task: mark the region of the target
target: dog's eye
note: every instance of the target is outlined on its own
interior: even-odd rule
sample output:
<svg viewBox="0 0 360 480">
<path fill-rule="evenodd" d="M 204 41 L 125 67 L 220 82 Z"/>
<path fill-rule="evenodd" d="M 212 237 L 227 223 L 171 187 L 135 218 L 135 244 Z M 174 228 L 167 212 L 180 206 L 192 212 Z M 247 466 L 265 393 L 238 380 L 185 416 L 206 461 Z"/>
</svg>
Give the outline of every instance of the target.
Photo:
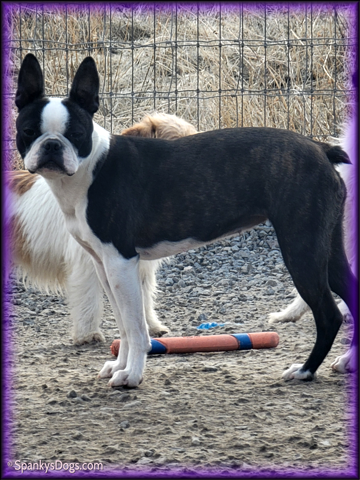
<svg viewBox="0 0 360 480">
<path fill-rule="evenodd" d="M 24 134 L 29 137 L 33 137 L 35 134 L 35 130 L 29 128 L 25 128 L 23 131 Z"/>
<path fill-rule="evenodd" d="M 73 132 L 69 135 L 72 139 L 76 140 L 79 140 L 83 136 L 82 132 Z"/>
</svg>

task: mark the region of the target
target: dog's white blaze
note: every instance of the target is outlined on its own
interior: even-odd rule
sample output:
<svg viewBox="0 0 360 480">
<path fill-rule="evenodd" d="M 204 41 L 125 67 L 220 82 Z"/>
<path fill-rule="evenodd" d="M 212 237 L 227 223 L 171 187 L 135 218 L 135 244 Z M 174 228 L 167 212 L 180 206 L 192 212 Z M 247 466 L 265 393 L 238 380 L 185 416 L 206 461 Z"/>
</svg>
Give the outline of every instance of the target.
<svg viewBox="0 0 360 480">
<path fill-rule="evenodd" d="M 40 128 L 42 133 L 64 134 L 66 130 L 66 126 L 68 122 L 69 118 L 69 114 L 67 108 L 61 103 L 63 99 L 59 98 L 52 98 L 48 104 L 43 109 L 41 126 Z"/>
</svg>

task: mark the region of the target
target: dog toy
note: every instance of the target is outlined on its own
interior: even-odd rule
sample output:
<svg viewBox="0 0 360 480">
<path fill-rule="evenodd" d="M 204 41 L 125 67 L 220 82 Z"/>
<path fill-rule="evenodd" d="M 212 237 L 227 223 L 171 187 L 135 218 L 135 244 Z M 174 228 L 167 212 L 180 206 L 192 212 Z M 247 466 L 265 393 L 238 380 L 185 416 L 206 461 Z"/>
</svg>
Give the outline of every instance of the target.
<svg viewBox="0 0 360 480">
<path fill-rule="evenodd" d="M 197 327 L 195 327 L 199 330 L 203 329 L 206 330 L 217 327 L 225 326 L 228 323 L 222 323 L 220 324 L 216 322 L 211 322 L 213 323 L 203 323 Z"/>
<path fill-rule="evenodd" d="M 228 334 L 205 336 L 177 337 L 171 337 L 159 339 L 151 339 L 151 343 L 152 347 L 148 354 L 158 354 L 206 352 L 256 349 L 273 348 L 277 346 L 279 342 L 279 335 L 275 332 L 262 332 L 260 333 L 236 334 Z M 113 355 L 117 356 L 120 344 L 120 340 L 114 340 L 110 348 Z"/>
</svg>

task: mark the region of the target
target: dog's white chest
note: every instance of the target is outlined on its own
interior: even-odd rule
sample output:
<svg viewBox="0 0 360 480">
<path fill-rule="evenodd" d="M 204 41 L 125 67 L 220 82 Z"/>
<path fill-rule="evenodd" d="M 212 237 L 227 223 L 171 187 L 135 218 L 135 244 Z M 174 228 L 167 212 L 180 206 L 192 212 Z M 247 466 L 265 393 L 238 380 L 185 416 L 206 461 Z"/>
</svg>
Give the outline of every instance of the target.
<svg viewBox="0 0 360 480">
<path fill-rule="evenodd" d="M 95 247 L 96 237 L 92 234 L 84 217 L 74 214 L 72 215 L 65 215 L 66 225 L 69 232 L 72 236 L 98 263 L 102 263 L 99 255 L 96 251 L 99 249 Z"/>
</svg>

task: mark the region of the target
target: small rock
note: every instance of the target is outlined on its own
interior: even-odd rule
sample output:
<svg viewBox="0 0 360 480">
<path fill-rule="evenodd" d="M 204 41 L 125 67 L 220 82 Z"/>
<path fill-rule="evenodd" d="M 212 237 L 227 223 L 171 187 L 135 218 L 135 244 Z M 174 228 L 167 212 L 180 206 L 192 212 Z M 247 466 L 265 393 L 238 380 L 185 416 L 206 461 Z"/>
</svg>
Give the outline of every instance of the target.
<svg viewBox="0 0 360 480">
<path fill-rule="evenodd" d="M 254 268 L 252 264 L 251 263 L 247 263 L 246 268 L 246 273 L 248 274 L 252 272 Z"/>
<path fill-rule="evenodd" d="M 201 443 L 199 438 L 197 437 L 192 437 L 191 445 L 196 446 L 200 445 L 200 443 Z"/>
<path fill-rule="evenodd" d="M 340 339 L 340 343 L 344 345 L 347 345 L 351 343 L 351 340 L 347 338 L 344 337 Z"/>
<path fill-rule="evenodd" d="M 166 379 L 164 383 L 164 385 L 170 385 L 173 383 L 168 379 Z"/>
<path fill-rule="evenodd" d="M 82 400 L 85 401 L 91 401 L 91 398 L 85 394 L 82 394 L 81 397 Z"/>
<path fill-rule="evenodd" d="M 130 427 L 130 422 L 126 420 L 127 421 L 122 421 L 120 424 L 120 426 L 121 428 L 126 429 Z"/>
<path fill-rule="evenodd" d="M 74 434 L 72 438 L 74 439 L 72 440 L 79 440 L 83 438 L 83 436 L 81 432 L 78 432 Z"/>
<path fill-rule="evenodd" d="M 146 457 L 143 457 L 139 459 L 136 463 L 139 465 L 144 465 L 152 463 L 152 460 L 151 459 Z"/>
<path fill-rule="evenodd" d="M 72 390 L 68 392 L 67 397 L 70 398 L 76 398 L 77 396 L 77 392 L 74 390 Z"/>
<path fill-rule="evenodd" d="M 137 407 L 141 405 L 141 401 L 134 401 L 129 403 L 128 403 L 122 408 L 128 408 Z"/>
<path fill-rule="evenodd" d="M 108 446 L 104 452 L 104 454 L 109 454 L 107 455 L 115 454 L 119 452 L 119 448 L 116 447 L 118 446 Z"/>
<path fill-rule="evenodd" d="M 132 399 L 132 396 L 130 394 L 126 393 L 120 395 L 119 400 L 121 402 L 126 402 Z"/>
</svg>

